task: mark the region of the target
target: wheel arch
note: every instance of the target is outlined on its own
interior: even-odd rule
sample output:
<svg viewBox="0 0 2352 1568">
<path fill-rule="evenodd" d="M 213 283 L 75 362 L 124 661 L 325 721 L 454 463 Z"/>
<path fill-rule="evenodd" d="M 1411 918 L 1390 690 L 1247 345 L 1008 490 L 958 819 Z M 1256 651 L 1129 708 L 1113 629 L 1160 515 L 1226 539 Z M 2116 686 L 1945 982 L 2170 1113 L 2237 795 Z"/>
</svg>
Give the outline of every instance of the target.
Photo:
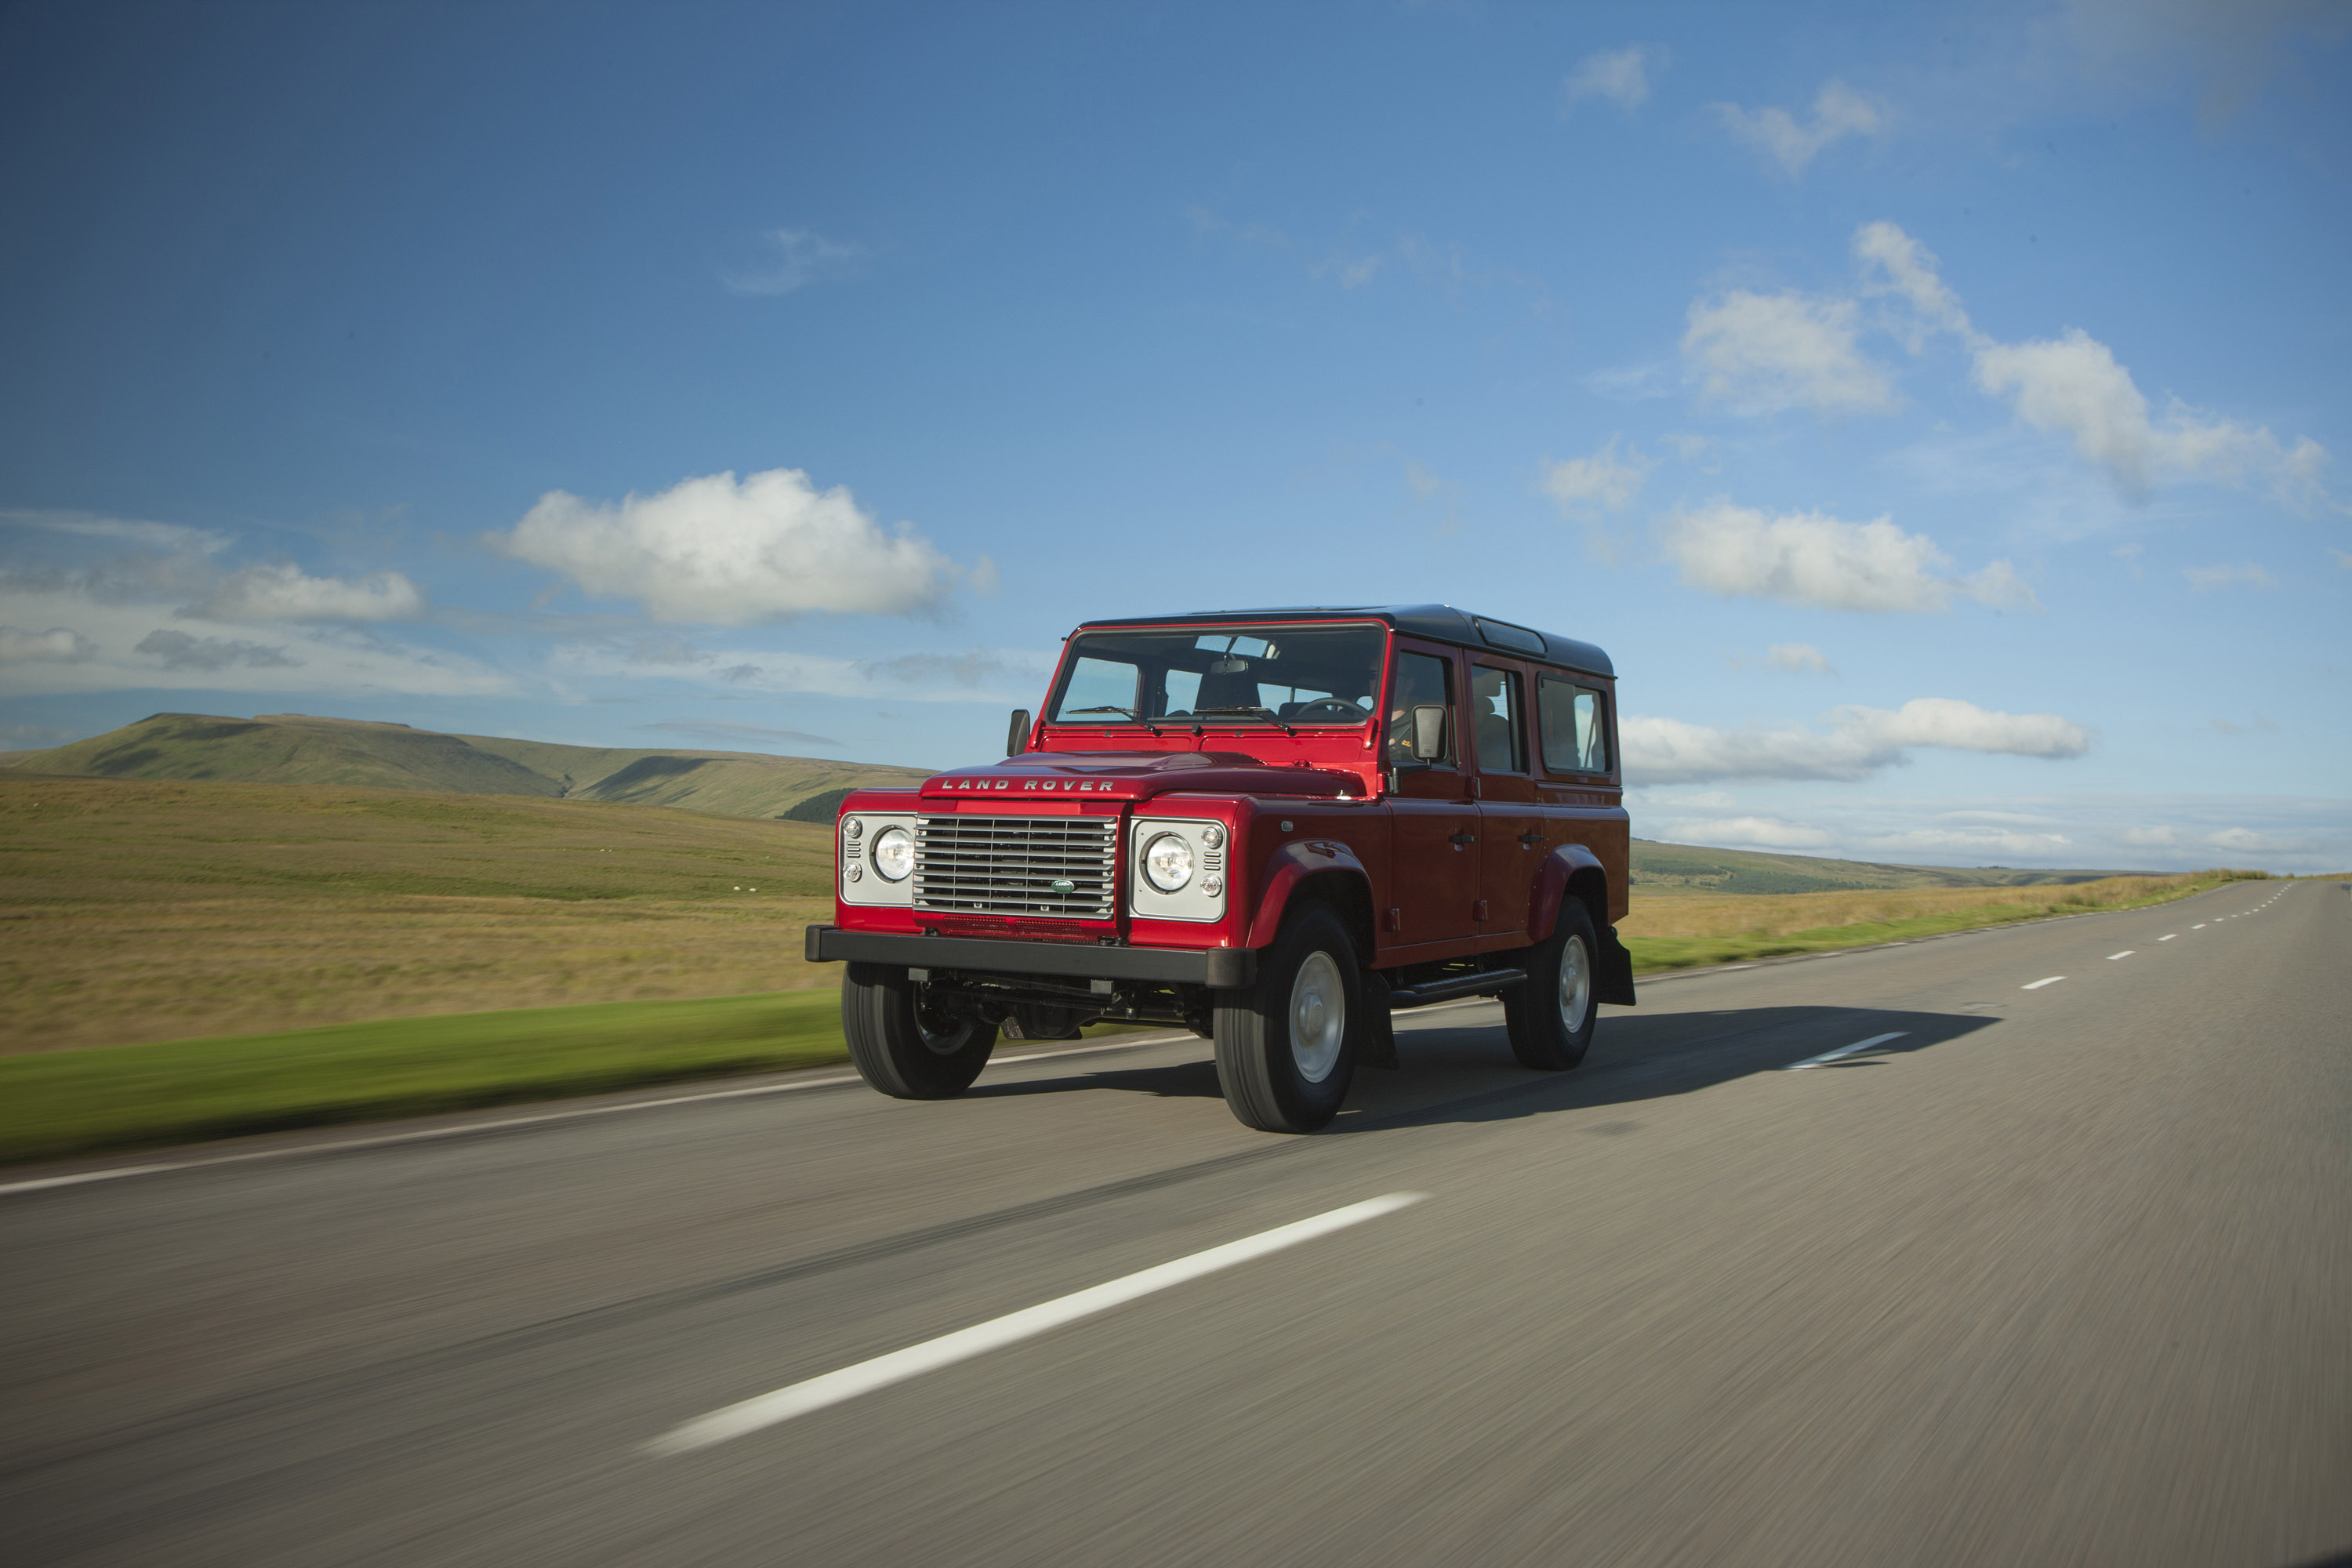
<svg viewBox="0 0 2352 1568">
<path fill-rule="evenodd" d="M 1262 889 L 1244 940 L 1249 947 L 1262 949 L 1275 942 L 1289 910 L 1309 900 L 1333 907 L 1356 945 L 1360 962 L 1369 964 L 1375 947 L 1370 876 L 1351 849 L 1344 844 L 1320 840 L 1285 844 L 1269 858 L 1262 878 Z"/>
</svg>

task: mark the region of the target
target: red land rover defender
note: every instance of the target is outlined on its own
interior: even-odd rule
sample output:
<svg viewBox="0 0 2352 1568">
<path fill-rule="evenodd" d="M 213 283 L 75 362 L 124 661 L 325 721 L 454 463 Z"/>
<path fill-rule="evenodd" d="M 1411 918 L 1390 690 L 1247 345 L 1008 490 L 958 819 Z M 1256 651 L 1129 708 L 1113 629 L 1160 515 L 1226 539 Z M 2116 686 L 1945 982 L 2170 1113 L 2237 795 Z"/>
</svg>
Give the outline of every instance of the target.
<svg viewBox="0 0 2352 1568">
<path fill-rule="evenodd" d="M 1007 1026 L 1023 1037 L 1067 1037 L 1097 1018 L 1181 1023 L 1213 1041 L 1223 1090 L 1239 1120 L 1265 1131 L 1308 1131 L 1337 1114 L 1356 1067 L 1397 1065 L 1390 1010 L 1473 994 L 1501 994 L 1513 1053 L 1528 1068 L 1568 1069 L 1587 1053 L 1599 1002 L 1633 1003 L 1630 960 L 1612 926 L 1626 911 L 1629 822 L 1622 803 L 1612 664 L 1598 647 L 1439 606 L 1262 610 L 1085 623 L 1067 642 L 1042 717 L 1015 712 L 1005 761 L 938 774 L 918 789 L 863 789 L 842 802 L 836 830 L 836 922 L 807 930 L 811 961 L 846 961 L 844 1029 L 858 1071 L 878 1091 L 902 1098 L 951 1098 L 972 1083 Z"/>
</svg>

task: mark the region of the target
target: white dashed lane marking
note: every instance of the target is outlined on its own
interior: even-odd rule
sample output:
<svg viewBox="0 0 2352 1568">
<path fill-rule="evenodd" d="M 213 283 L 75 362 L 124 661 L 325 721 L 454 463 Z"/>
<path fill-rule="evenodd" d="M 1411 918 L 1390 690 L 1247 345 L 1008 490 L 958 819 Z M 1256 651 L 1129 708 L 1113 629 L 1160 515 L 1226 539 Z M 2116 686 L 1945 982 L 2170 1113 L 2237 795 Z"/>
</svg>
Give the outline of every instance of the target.
<svg viewBox="0 0 2352 1568">
<path fill-rule="evenodd" d="M 2125 950 L 2116 953 L 2108 955 L 2108 962 L 2116 961 L 2132 956 L 2137 950 Z"/>
<path fill-rule="evenodd" d="M 1856 1043 L 1823 1053 L 1790 1065 L 1782 1070 L 1801 1070 L 1828 1063 L 1904 1037 L 1907 1032 L 1896 1031 L 1875 1036 Z"/>
<path fill-rule="evenodd" d="M 2060 982 L 2068 977 L 2062 975 L 2054 975 L 2024 984 L 2021 989 L 2027 991 L 2037 990 Z"/>
<path fill-rule="evenodd" d="M 712 1446 L 1019 1342 L 1148 1295 L 1383 1215 L 1422 1201 L 1430 1194 L 1405 1191 L 1377 1197 L 1185 1257 L 727 1406 L 678 1426 L 646 1447 L 655 1456 L 673 1456 Z"/>
</svg>

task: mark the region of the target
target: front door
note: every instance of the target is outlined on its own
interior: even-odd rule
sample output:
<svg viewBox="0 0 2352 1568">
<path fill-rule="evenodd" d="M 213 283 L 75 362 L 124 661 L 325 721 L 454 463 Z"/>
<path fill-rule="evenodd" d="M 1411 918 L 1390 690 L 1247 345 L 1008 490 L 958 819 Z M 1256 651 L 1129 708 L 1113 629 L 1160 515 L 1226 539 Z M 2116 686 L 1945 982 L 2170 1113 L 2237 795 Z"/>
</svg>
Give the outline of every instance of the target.
<svg viewBox="0 0 2352 1568">
<path fill-rule="evenodd" d="M 1439 645 L 1420 645 L 1400 638 L 1391 667 L 1385 721 L 1386 757 L 1397 783 L 1390 805 L 1392 830 L 1389 906 L 1376 921 L 1380 952 L 1411 960 L 1418 955 L 1399 951 L 1447 942 L 1461 951 L 1478 931 L 1474 910 L 1479 893 L 1479 810 L 1469 797 L 1456 689 L 1458 662 L 1453 651 Z M 1412 754 L 1412 709 L 1433 703 L 1448 709 L 1445 752 L 1435 762 L 1421 763 Z"/>
<path fill-rule="evenodd" d="M 1526 672 L 1479 658 L 1471 664 L 1465 724 L 1477 767 L 1480 868 L 1476 929 L 1492 947 L 1524 945 L 1536 879 L 1546 856 L 1548 825 L 1539 808 L 1530 752 Z"/>
</svg>

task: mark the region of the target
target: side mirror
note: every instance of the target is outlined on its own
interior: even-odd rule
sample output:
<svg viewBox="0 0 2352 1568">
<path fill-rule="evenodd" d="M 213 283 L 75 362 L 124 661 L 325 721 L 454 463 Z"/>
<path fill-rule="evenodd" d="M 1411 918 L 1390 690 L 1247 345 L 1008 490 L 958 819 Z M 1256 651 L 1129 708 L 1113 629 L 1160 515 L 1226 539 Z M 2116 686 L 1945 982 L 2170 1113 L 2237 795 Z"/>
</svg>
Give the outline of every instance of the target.
<svg viewBox="0 0 2352 1568">
<path fill-rule="evenodd" d="M 1013 710 L 1011 715 L 1007 737 L 1005 755 L 1012 756 L 1022 754 L 1027 750 L 1031 718 L 1029 711 L 1024 710 Z"/>
<path fill-rule="evenodd" d="M 1445 753 L 1446 709 L 1444 705 L 1417 705 L 1412 710 L 1412 753 L 1418 762 L 1433 762 L 1443 758 Z"/>
</svg>

